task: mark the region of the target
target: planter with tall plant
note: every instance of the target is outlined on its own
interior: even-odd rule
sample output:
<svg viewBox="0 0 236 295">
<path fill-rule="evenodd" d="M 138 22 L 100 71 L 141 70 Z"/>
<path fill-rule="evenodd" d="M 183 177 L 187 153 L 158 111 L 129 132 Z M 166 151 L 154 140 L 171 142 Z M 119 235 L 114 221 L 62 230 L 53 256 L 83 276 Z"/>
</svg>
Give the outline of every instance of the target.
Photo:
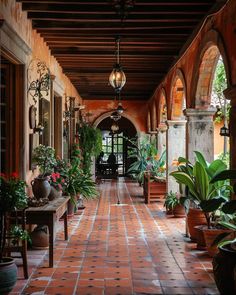
<svg viewBox="0 0 236 295">
<path fill-rule="evenodd" d="M 220 180 L 216 182 L 211 183 L 213 176 L 225 169 L 226 165 L 220 160 L 216 160 L 211 163 L 207 163 L 202 154 L 198 152 L 195 152 L 196 157 L 196 161 L 194 165 L 189 164 L 189 163 L 186 159 L 184 168 L 174 172 L 170 173 L 176 180 L 178 183 L 183 184 L 187 187 L 187 193 L 185 197 L 187 199 L 201 209 L 204 215 L 206 224 L 207 224 L 206 231 L 204 231 L 204 237 L 206 238 L 211 229 L 216 233 L 216 227 L 214 226 L 214 222 L 216 218 L 217 211 L 229 197 L 232 187 L 226 181 Z M 211 242 L 207 243 L 206 241 L 208 251 L 210 255 L 213 255 L 213 250 L 216 250 L 211 247 Z M 196 240 L 197 236 L 194 237 Z"/>
</svg>

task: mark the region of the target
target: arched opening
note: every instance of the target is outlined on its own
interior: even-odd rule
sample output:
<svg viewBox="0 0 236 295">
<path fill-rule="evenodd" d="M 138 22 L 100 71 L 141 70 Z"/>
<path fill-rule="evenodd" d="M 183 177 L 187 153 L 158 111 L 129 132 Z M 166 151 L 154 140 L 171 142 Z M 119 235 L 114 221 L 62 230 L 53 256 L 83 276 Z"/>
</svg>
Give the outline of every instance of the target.
<svg viewBox="0 0 236 295">
<path fill-rule="evenodd" d="M 219 48 L 215 45 L 213 45 L 208 48 L 205 51 L 202 58 L 199 69 L 199 75 L 196 92 L 196 103 L 195 101 L 196 108 L 203 109 L 207 109 L 210 107 L 215 107 L 216 112 L 213 119 L 214 121 L 214 134 L 213 132 L 214 140 L 214 158 L 220 157 L 227 158 L 228 145 L 228 141 L 226 136 L 220 136 L 220 131 L 223 126 L 228 127 L 227 117 L 228 117 L 229 106 L 229 102 L 224 98 L 223 92 L 227 87 L 227 83 L 226 72 L 224 62 L 219 50 Z"/>
<path fill-rule="evenodd" d="M 156 107 L 156 103 L 157 102 L 153 101 L 152 106 L 152 112 L 151 125 L 152 131 L 156 131 L 157 126 L 157 122 Z"/>
<path fill-rule="evenodd" d="M 171 116 L 172 120 L 180 120 L 184 119 L 184 117 L 183 110 L 184 110 L 186 106 L 185 97 L 186 99 L 185 92 L 185 85 L 182 73 L 179 70 L 174 81 L 171 93 L 172 103 L 172 114 Z"/>
<path fill-rule="evenodd" d="M 130 139 L 136 137 L 137 131 L 133 123 L 128 119 L 122 116 L 121 119 L 115 122 L 118 126 L 118 130 L 112 132 L 112 125 L 114 125 L 114 121 L 109 117 L 104 118 L 97 126 L 102 132 L 102 150 L 104 154 L 103 156 L 102 163 L 105 165 L 99 166 L 104 168 L 102 171 L 102 177 L 107 178 L 112 178 L 115 176 L 122 176 L 126 175 L 132 160 L 128 158 L 128 148 L 130 143 L 126 139 L 126 137 Z M 109 156 L 114 153 L 117 167 L 116 175 L 108 169 L 110 168 L 105 166 L 109 161 Z M 96 167 L 97 173 L 100 173 L 98 167 Z M 98 166 L 99 163 L 96 163 L 96 166 Z"/>
<path fill-rule="evenodd" d="M 159 121 L 158 128 L 157 145 L 158 151 L 161 155 L 165 149 L 166 151 L 166 133 L 167 125 L 166 127 L 167 115 L 167 108 L 166 95 L 164 89 L 161 92 L 159 104 L 159 115 L 158 113 Z"/>
</svg>

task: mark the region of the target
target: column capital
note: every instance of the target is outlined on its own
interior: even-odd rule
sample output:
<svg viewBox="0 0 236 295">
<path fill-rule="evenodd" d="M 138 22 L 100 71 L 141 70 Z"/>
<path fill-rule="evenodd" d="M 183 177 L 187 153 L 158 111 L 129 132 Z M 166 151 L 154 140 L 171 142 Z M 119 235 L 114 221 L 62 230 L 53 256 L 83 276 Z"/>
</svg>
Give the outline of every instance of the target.
<svg viewBox="0 0 236 295">
<path fill-rule="evenodd" d="M 205 117 L 214 116 L 217 110 L 215 109 L 217 108 L 212 107 L 211 108 L 205 109 L 198 109 L 192 108 L 186 109 L 183 111 L 185 116 L 188 117 L 196 117 L 196 116 L 204 118 L 202 117 Z"/>
<path fill-rule="evenodd" d="M 236 85 L 232 85 L 234 86 L 231 86 L 224 90 L 223 92 L 226 98 L 226 99 L 231 100 L 231 104 L 236 105 Z"/>
<path fill-rule="evenodd" d="M 180 126 L 185 126 L 187 122 L 187 120 L 167 120 L 166 122 L 166 126 L 167 124 L 168 128 L 171 127 L 178 128 Z"/>
<path fill-rule="evenodd" d="M 167 130 L 167 126 L 165 122 L 164 124 L 163 122 L 159 124 L 157 130 L 159 132 L 165 132 Z"/>
</svg>

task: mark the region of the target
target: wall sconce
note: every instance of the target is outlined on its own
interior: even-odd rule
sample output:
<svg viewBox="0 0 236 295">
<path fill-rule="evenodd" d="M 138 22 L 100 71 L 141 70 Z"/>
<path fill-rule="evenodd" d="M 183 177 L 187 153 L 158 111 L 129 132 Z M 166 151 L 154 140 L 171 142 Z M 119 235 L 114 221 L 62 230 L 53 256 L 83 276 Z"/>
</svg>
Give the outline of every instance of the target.
<svg viewBox="0 0 236 295">
<path fill-rule="evenodd" d="M 33 129 L 34 133 L 38 133 L 40 135 L 44 134 L 43 133 L 44 127 L 41 123 L 37 123 L 39 124 Z"/>
<path fill-rule="evenodd" d="M 28 93 L 32 98 L 35 104 L 37 103 L 37 100 L 43 98 L 43 93 L 47 96 L 49 95 L 50 87 L 50 72 L 48 68 L 45 63 L 45 62 L 41 61 L 38 59 L 33 59 L 30 63 L 28 67 L 27 74 L 29 87 L 28 85 Z"/>
<path fill-rule="evenodd" d="M 224 125 L 224 126 L 220 128 L 220 135 L 223 136 L 229 137 L 230 135 L 229 129 Z"/>
</svg>

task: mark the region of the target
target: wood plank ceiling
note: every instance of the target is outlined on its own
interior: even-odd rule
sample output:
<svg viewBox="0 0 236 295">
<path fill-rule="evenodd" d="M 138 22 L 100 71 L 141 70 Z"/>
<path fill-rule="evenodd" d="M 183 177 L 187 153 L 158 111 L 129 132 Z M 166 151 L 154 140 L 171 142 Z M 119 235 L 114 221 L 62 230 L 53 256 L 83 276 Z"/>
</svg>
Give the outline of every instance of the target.
<svg viewBox="0 0 236 295">
<path fill-rule="evenodd" d="M 83 99 L 115 99 L 114 89 L 109 85 L 108 80 L 109 75 L 115 62 L 115 37 L 121 35 L 120 53 L 122 66 L 126 75 L 127 81 L 121 93 L 122 99 L 133 100 L 148 100 L 152 95 L 156 87 L 162 80 L 178 56 L 183 46 L 200 24 L 206 15 L 218 9 L 225 1 L 213 0 L 136 0 L 135 5 L 126 18 L 122 21 L 109 0 L 103 1 L 87 0 L 83 1 L 43 0 L 16 0 L 22 3 L 22 9 L 28 13 L 28 18 L 32 20 L 32 24 L 45 40 L 66 74 L 74 84 Z"/>
</svg>

